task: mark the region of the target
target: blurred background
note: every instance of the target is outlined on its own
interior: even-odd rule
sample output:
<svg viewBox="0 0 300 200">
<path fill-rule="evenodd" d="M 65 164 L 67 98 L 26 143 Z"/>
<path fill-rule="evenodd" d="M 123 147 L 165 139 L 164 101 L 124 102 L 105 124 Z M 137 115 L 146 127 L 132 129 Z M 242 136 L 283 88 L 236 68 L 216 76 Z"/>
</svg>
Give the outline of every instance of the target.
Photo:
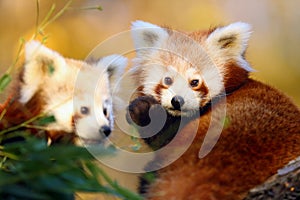
<svg viewBox="0 0 300 200">
<path fill-rule="evenodd" d="M 45 31 L 48 37 L 46 45 L 65 56 L 80 59 L 86 58 L 90 51 L 101 42 L 123 31 L 129 30 L 131 22 L 138 19 L 161 25 L 167 25 L 174 28 L 189 31 L 200 29 L 206 29 L 212 26 L 226 24 L 237 21 L 243 21 L 249 23 L 253 26 L 253 32 L 246 57 L 257 71 L 251 76 L 278 88 L 293 98 L 296 103 L 300 106 L 300 93 L 298 88 L 300 84 L 300 36 L 300 14 L 299 10 L 300 1 L 296 0 L 283 1 L 279 0 L 253 0 L 249 1 L 233 0 L 134 0 L 73 0 L 69 9 L 59 18 L 48 26 Z M 15 59 L 21 37 L 28 39 L 35 32 L 37 13 L 37 0 L 0 0 L 0 69 L 1 75 Z M 50 9 L 51 5 L 55 2 L 57 11 L 65 5 L 66 0 L 40 0 L 39 20 L 42 20 Z M 95 9 L 81 9 L 98 6 L 102 7 L 102 11 Z"/>
</svg>

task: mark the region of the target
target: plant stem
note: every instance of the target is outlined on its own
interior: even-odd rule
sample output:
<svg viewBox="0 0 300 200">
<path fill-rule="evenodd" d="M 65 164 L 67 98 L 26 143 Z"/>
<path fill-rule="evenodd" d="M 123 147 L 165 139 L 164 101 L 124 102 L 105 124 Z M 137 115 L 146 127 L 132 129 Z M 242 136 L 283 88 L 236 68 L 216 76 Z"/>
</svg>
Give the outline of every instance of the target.
<svg viewBox="0 0 300 200">
<path fill-rule="evenodd" d="M 29 41 L 32 40 L 36 39 L 38 35 L 43 33 L 43 31 L 48 25 L 54 21 L 59 17 L 65 12 L 72 2 L 72 0 L 69 0 L 61 10 L 55 15 L 51 18 L 50 18 L 54 11 L 55 11 L 56 5 L 54 4 L 53 3 L 49 11 L 46 16 L 40 24 L 41 25 L 38 25 L 39 11 L 39 0 L 37 0 L 37 4 L 36 2 L 37 8 L 37 13 L 36 26 L 36 30 L 29 40 Z M 11 74 L 11 73 L 19 60 L 21 56 L 24 52 L 24 46 L 25 40 L 21 38 L 21 40 L 20 38 L 21 43 L 19 46 L 19 47 L 16 58 L 12 64 L 10 65 L 5 73 L 7 74 Z"/>
<path fill-rule="evenodd" d="M 45 21 L 43 25 L 43 22 L 40 27 L 40 30 L 42 30 L 47 26 L 54 21 L 64 13 L 68 8 L 72 2 L 72 0 L 69 0 L 61 10 L 55 15 L 50 19 L 49 18 L 49 21 L 47 17 L 47 21 L 43 20 Z"/>
<path fill-rule="evenodd" d="M 15 155 L 7 152 L 1 151 L 0 152 L 0 156 L 2 157 L 9 158 L 14 160 L 18 160 L 19 159 L 18 156 Z"/>
<path fill-rule="evenodd" d="M 39 12 L 40 14 L 39 9 L 39 0 L 36 0 L 36 8 L 37 12 L 36 19 L 36 31 L 35 33 L 37 36 L 38 32 L 37 34 L 39 23 Z"/>
</svg>

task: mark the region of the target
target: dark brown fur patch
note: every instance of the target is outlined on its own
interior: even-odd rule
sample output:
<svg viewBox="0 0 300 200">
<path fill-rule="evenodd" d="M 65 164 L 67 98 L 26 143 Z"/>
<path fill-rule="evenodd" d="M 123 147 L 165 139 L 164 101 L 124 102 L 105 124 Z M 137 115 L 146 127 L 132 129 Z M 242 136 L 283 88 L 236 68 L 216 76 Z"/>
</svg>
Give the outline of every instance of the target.
<svg viewBox="0 0 300 200">
<path fill-rule="evenodd" d="M 167 87 L 166 87 L 162 84 L 157 84 L 157 85 L 154 90 L 154 91 L 156 95 L 156 100 L 159 102 L 161 102 L 161 94 L 162 96 L 161 92 L 163 89 L 167 89 Z"/>
<path fill-rule="evenodd" d="M 144 96 L 144 87 L 145 86 L 141 85 L 137 88 L 137 95 L 140 96 Z"/>
<path fill-rule="evenodd" d="M 81 118 L 83 117 L 81 115 L 76 113 L 73 117 L 72 115 L 72 124 L 75 125 L 76 121 Z"/>
<path fill-rule="evenodd" d="M 44 103 L 43 99 L 38 95 L 34 95 L 30 101 L 25 104 L 25 105 L 19 102 L 16 97 L 12 95 L 12 96 L 7 99 L 6 103 L 1 106 L 1 113 L 5 112 L 0 122 L 0 130 L 4 130 L 21 124 L 27 121 L 28 120 L 33 118 L 40 114 L 43 109 Z M 27 129 L 29 133 L 38 137 L 45 138 L 45 139 L 48 137 L 46 131 L 33 128 L 27 128 Z M 30 126 L 33 123 L 29 123 Z M 21 127 L 20 127 L 20 129 L 25 129 Z"/>
<path fill-rule="evenodd" d="M 150 45 L 154 44 L 158 39 L 158 35 L 152 33 L 146 32 L 144 32 L 143 35 L 144 42 L 145 41 Z"/>
<path fill-rule="evenodd" d="M 25 68 L 23 67 L 21 67 L 21 69 L 19 73 L 18 72 L 18 77 L 17 77 L 20 82 L 20 83 L 24 83 L 24 74 Z"/>
<path fill-rule="evenodd" d="M 78 137 L 74 132 L 68 133 L 69 132 L 59 131 L 55 131 L 51 130 L 47 132 L 47 137 L 51 139 L 52 143 L 58 143 L 63 144 L 61 143 L 68 144 L 75 143 L 75 142 Z"/>
<path fill-rule="evenodd" d="M 161 83 L 159 84 L 157 84 L 154 90 L 154 91 L 156 95 L 156 100 L 159 102 L 161 102 L 161 91 L 163 90 L 167 90 L 168 88 L 164 85 Z"/>
<path fill-rule="evenodd" d="M 199 106 L 202 107 L 206 105 L 209 100 L 207 96 L 209 92 L 209 90 L 206 84 L 204 83 L 206 82 L 202 82 L 201 85 L 194 89 L 195 92 L 196 90 L 199 94 L 199 98 L 200 96 L 201 101 Z"/>
<path fill-rule="evenodd" d="M 205 82 L 202 82 L 200 86 L 201 87 L 196 88 L 195 92 L 196 91 L 201 92 L 202 95 L 205 96 L 207 95 L 209 91 L 207 85 L 206 86 Z"/>
<path fill-rule="evenodd" d="M 44 104 L 45 106 L 44 100 L 37 94 L 36 94 L 24 105 L 14 98 L 11 99 L 10 103 L 5 106 L 6 112 L 3 118 L 0 123 L 0 129 L 2 129 L 6 127 L 10 127 L 21 123 L 39 114 L 43 109 Z"/>
<path fill-rule="evenodd" d="M 3 117 L 0 122 L 0 130 L 7 129 L 18 125 L 25 122 L 30 119 L 34 118 L 43 112 L 45 103 L 44 99 L 41 96 L 39 91 L 25 104 L 21 104 L 15 96 L 19 96 L 19 94 L 13 95 L 8 98 L 4 104 L 0 105 L 0 113 L 5 112 Z M 27 129 L 31 134 L 45 139 L 50 138 L 53 143 L 62 142 L 71 142 L 75 141 L 75 133 L 69 133 L 62 131 L 50 131 L 40 130 L 33 128 Z"/>
<path fill-rule="evenodd" d="M 226 93 L 230 93 L 237 89 L 242 85 L 248 80 L 248 72 L 244 69 L 239 66 L 234 62 L 228 62 L 225 66 L 225 70 L 224 81 L 224 85 Z"/>
<path fill-rule="evenodd" d="M 231 46 L 235 41 L 237 39 L 235 35 L 229 35 L 231 36 L 224 37 L 218 40 L 218 44 L 219 42 L 221 46 L 221 48 L 226 48 Z"/>
</svg>

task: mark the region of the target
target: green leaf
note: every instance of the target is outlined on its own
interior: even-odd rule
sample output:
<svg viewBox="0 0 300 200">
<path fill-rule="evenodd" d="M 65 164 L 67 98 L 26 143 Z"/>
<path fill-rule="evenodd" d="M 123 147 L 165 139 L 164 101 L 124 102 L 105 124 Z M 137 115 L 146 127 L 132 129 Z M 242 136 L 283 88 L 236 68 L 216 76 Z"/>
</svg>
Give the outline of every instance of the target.
<svg viewBox="0 0 300 200">
<path fill-rule="evenodd" d="M 19 40 L 20 44 L 22 45 L 26 43 L 26 41 L 24 37 L 21 37 Z"/>
<path fill-rule="evenodd" d="M 39 119 L 35 121 L 35 124 L 40 126 L 44 126 L 50 124 L 50 123 L 54 123 L 56 121 L 55 117 L 51 115 L 52 116 L 46 116 Z"/>
<path fill-rule="evenodd" d="M 66 182 L 58 176 L 54 176 L 50 174 L 46 174 L 44 175 L 39 177 L 37 180 L 39 183 L 39 188 L 43 188 L 51 191 L 62 192 L 68 193 L 72 193 L 72 191 L 71 189 L 67 189 L 69 188 Z"/>
<path fill-rule="evenodd" d="M 96 10 L 101 11 L 104 9 L 99 5 L 97 6 L 91 6 L 78 8 L 74 8 L 72 9 L 85 10 Z"/>
<path fill-rule="evenodd" d="M 16 198 L 8 198 L 11 199 L 36 199 L 36 200 L 40 199 L 42 200 L 47 199 L 47 196 L 39 193 L 35 191 L 33 191 L 25 186 L 17 185 L 6 185 L 8 186 L 1 187 L 0 192 L 0 198 L 3 194 L 3 196 L 10 196 L 10 197 L 14 196 Z"/>
<path fill-rule="evenodd" d="M 84 147 L 82 147 L 71 145 L 54 145 L 37 152 L 38 153 L 33 155 L 36 157 L 37 156 L 45 157 L 50 158 L 55 158 L 55 160 L 58 160 L 67 161 L 71 159 L 86 159 L 90 160 L 94 158 L 93 157 Z M 35 158 L 34 157 L 30 157 L 33 158 Z M 74 161 L 75 160 L 71 161 L 74 162 Z"/>
<path fill-rule="evenodd" d="M 36 138 L 32 136 L 24 135 L 24 141 L 15 142 L 5 145 L 0 149 L 5 153 L 13 154 L 18 156 L 18 160 L 7 159 L 0 170 L 0 199 L 6 198 L 23 199 L 72 199 L 72 194 L 77 191 L 88 192 L 98 192 L 110 194 L 125 199 L 141 200 L 142 198 L 136 194 L 120 186 L 117 182 L 113 181 L 98 167 L 89 151 L 83 147 L 71 145 L 62 145 L 58 144 L 48 147 L 45 141 Z M 97 149 L 99 153 L 104 155 L 111 151 L 111 148 L 106 149 L 99 146 Z M 7 187 L 18 189 L 16 193 L 11 189 L 8 193 L 3 189 Z M 107 184 L 103 185 L 99 180 L 99 177 L 104 179 Z"/>
<path fill-rule="evenodd" d="M 6 73 L 0 78 L 0 93 L 2 93 L 9 84 L 10 83 L 12 79 L 10 75 Z"/>
<path fill-rule="evenodd" d="M 6 181 L 7 180 L 13 177 L 13 175 L 4 171 L 5 170 L 0 170 L 0 185 L 1 187 L 0 188 L 4 187 L 2 186 L 5 185 Z"/>
<path fill-rule="evenodd" d="M 43 33 L 43 37 L 41 43 L 44 44 L 45 44 L 48 39 L 49 36 L 44 34 Z"/>
<path fill-rule="evenodd" d="M 46 141 L 39 139 L 36 138 L 31 136 L 29 139 L 28 136 L 24 135 L 24 141 L 20 141 L 7 144 L 4 145 L 4 151 L 8 152 L 13 153 L 21 157 L 34 152 L 39 152 L 43 149 L 47 148 L 47 144 Z"/>
<path fill-rule="evenodd" d="M 148 172 L 144 174 L 143 177 L 146 181 L 147 179 L 147 182 L 152 183 L 155 181 L 156 177 L 156 176 L 154 172 Z"/>
<path fill-rule="evenodd" d="M 96 7 L 97 10 L 102 11 L 103 9 L 100 5 Z"/>
<path fill-rule="evenodd" d="M 228 128 L 230 126 L 231 122 L 230 118 L 227 116 L 226 116 L 222 119 L 223 127 L 224 129 Z"/>
</svg>

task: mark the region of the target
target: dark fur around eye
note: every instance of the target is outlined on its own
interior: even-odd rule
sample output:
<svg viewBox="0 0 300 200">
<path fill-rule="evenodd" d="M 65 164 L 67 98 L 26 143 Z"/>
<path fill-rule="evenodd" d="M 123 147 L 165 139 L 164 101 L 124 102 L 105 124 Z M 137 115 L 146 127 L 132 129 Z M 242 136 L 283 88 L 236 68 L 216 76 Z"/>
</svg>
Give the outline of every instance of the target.
<svg viewBox="0 0 300 200">
<path fill-rule="evenodd" d="M 80 109 L 81 114 L 85 115 L 89 114 L 89 108 L 85 106 L 82 106 Z"/>
<path fill-rule="evenodd" d="M 103 108 L 103 113 L 106 117 L 108 113 L 107 111 L 107 108 Z"/>
<path fill-rule="evenodd" d="M 198 79 L 194 79 L 190 81 L 190 86 L 193 87 L 197 87 L 199 84 L 199 80 Z"/>
</svg>

